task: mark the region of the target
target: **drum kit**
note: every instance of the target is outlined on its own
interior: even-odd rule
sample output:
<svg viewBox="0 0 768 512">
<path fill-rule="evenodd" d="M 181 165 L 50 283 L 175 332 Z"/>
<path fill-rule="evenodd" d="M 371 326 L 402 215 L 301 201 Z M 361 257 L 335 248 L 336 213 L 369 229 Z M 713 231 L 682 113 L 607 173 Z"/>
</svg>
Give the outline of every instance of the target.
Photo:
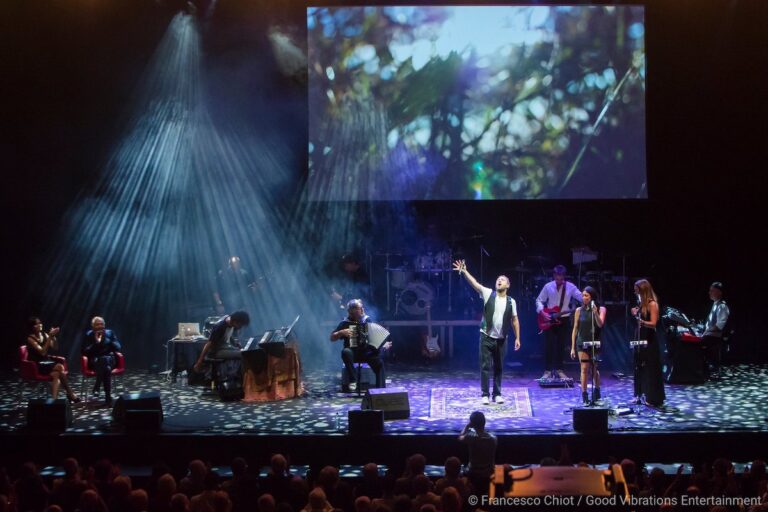
<svg viewBox="0 0 768 512">
<path fill-rule="evenodd" d="M 409 315 L 420 316 L 425 314 L 430 304 L 442 295 L 443 289 L 447 287 L 448 307 L 450 312 L 452 284 L 450 276 L 452 260 L 452 254 L 450 250 L 445 250 L 420 254 L 387 253 L 387 263 L 385 269 L 387 273 L 387 303 L 389 308 L 394 297 L 396 314 L 401 310 Z"/>
</svg>

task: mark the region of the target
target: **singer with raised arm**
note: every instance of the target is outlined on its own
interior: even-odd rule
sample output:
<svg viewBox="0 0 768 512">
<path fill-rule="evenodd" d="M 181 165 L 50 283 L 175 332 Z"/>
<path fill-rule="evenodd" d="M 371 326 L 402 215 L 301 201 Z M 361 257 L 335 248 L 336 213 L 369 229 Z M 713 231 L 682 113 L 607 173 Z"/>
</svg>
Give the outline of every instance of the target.
<svg viewBox="0 0 768 512">
<path fill-rule="evenodd" d="M 638 340 L 644 340 L 648 343 L 639 350 L 636 361 L 635 382 L 635 403 L 640 404 L 644 396 L 646 405 L 654 407 L 661 407 L 665 399 L 664 379 L 661 361 L 661 352 L 656 333 L 659 317 L 659 308 L 657 298 L 650 282 L 644 278 L 634 283 L 634 292 L 638 297 L 638 305 L 631 310 L 638 323 Z"/>
<path fill-rule="evenodd" d="M 520 337 L 520 327 L 515 300 L 508 295 L 510 281 L 507 276 L 501 275 L 497 276 L 495 290 L 482 286 L 468 271 L 464 260 L 458 260 L 453 263 L 453 269 L 466 279 L 472 288 L 482 296 L 484 306 L 480 330 L 480 341 L 479 346 L 481 370 L 481 399 L 483 404 L 489 404 L 490 400 L 489 385 L 489 373 L 493 365 L 493 402 L 499 404 L 504 403 L 501 388 L 503 362 L 506 349 L 506 340 L 511 326 L 514 330 L 515 336 L 515 351 L 519 350 L 521 346 Z"/>
<path fill-rule="evenodd" d="M 584 405 L 590 405 L 600 400 L 600 376 L 597 365 L 597 356 L 599 349 L 595 342 L 599 341 L 601 330 L 605 323 L 607 311 L 605 307 L 597 306 L 597 292 L 592 286 L 586 286 L 582 293 L 582 304 L 575 312 L 570 355 L 572 359 L 579 358 L 581 371 L 580 376 L 580 382 L 582 394 L 582 401 Z M 588 396 L 587 389 L 587 382 L 591 368 L 592 372 L 593 385 L 591 401 Z"/>
<path fill-rule="evenodd" d="M 553 280 L 544 285 L 536 300 L 536 307 L 539 329 L 544 333 L 545 341 L 545 368 L 542 378 L 565 379 L 569 377 L 564 373 L 563 361 L 563 354 L 571 330 L 569 325 L 570 317 L 573 311 L 572 304 L 577 304 L 581 302 L 581 293 L 575 285 L 566 280 L 566 266 L 558 265 L 553 268 Z"/>
<path fill-rule="evenodd" d="M 341 352 L 341 356 L 349 382 L 349 390 L 353 392 L 357 390 L 357 382 L 354 363 L 367 363 L 376 376 L 376 387 L 381 388 L 385 387 L 383 364 L 380 357 L 380 350 L 368 342 L 368 326 L 370 319 L 365 313 L 363 302 L 359 299 L 352 299 L 347 304 L 347 317 L 342 320 L 330 335 L 330 342 L 343 341 L 344 347 Z M 392 345 L 392 341 L 387 341 L 381 346 L 381 350 L 389 350 Z"/>
</svg>

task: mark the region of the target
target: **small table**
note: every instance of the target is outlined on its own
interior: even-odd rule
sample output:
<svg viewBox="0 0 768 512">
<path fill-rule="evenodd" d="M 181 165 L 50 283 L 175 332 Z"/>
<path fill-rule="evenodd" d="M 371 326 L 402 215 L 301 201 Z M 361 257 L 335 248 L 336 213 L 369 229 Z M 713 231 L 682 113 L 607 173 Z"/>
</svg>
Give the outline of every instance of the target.
<svg viewBox="0 0 768 512">
<path fill-rule="evenodd" d="M 182 339 L 175 337 L 168 340 L 166 347 L 166 371 L 169 372 L 169 377 L 172 381 L 180 372 L 186 371 L 188 376 L 192 370 L 205 345 L 208 340 L 204 338 L 200 339 Z"/>
</svg>

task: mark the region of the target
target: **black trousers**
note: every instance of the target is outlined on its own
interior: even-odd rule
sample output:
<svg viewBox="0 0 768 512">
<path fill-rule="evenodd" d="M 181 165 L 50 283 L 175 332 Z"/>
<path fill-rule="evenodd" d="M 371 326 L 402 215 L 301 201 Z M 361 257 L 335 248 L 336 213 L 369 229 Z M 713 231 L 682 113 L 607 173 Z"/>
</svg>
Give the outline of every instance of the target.
<svg viewBox="0 0 768 512">
<path fill-rule="evenodd" d="M 383 371 L 383 364 L 377 350 L 371 347 L 359 347 L 353 348 L 347 347 L 342 350 L 341 355 L 349 381 L 353 383 L 357 381 L 357 376 L 354 364 L 359 362 L 368 364 L 371 369 L 374 373 L 376 377 L 376 388 L 384 388 L 385 386 Z"/>
<path fill-rule="evenodd" d="M 493 397 L 501 395 L 501 387 L 503 363 L 506 350 L 506 339 L 499 339 L 490 337 L 481 332 L 480 337 L 479 350 L 481 369 L 481 390 L 482 396 L 489 396 L 489 382 L 491 366 L 493 366 Z"/>
<path fill-rule="evenodd" d="M 111 398 L 112 381 L 111 383 L 111 373 L 116 363 L 116 358 L 112 355 L 101 356 L 95 357 L 90 361 L 90 365 L 96 375 L 96 379 L 93 392 L 96 394 L 103 383 L 106 398 Z"/>
<path fill-rule="evenodd" d="M 545 371 L 550 370 L 563 370 L 563 352 L 566 345 L 570 342 L 571 328 L 570 323 L 566 317 L 562 324 L 553 326 L 544 332 L 545 340 Z"/>
<path fill-rule="evenodd" d="M 722 338 L 714 336 L 704 336 L 702 339 L 702 343 L 705 347 L 706 361 L 711 370 L 715 372 L 719 370 L 721 363 L 721 358 Z"/>
</svg>

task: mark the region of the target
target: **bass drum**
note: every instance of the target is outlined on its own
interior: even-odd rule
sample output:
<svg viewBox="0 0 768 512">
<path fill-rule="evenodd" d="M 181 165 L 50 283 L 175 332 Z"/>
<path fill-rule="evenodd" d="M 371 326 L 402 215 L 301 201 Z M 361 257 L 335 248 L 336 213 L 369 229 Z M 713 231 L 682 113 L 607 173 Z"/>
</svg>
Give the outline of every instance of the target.
<svg viewBox="0 0 768 512">
<path fill-rule="evenodd" d="M 395 268 L 390 270 L 390 285 L 394 288 L 399 289 L 403 289 L 407 287 L 409 283 L 413 281 L 413 272 L 404 268 Z"/>
<path fill-rule="evenodd" d="M 427 308 L 434 298 L 435 294 L 433 287 L 428 283 L 420 281 L 410 283 L 400 294 L 398 303 L 399 307 L 409 314 L 415 316 L 420 316 L 426 314 Z"/>
</svg>

